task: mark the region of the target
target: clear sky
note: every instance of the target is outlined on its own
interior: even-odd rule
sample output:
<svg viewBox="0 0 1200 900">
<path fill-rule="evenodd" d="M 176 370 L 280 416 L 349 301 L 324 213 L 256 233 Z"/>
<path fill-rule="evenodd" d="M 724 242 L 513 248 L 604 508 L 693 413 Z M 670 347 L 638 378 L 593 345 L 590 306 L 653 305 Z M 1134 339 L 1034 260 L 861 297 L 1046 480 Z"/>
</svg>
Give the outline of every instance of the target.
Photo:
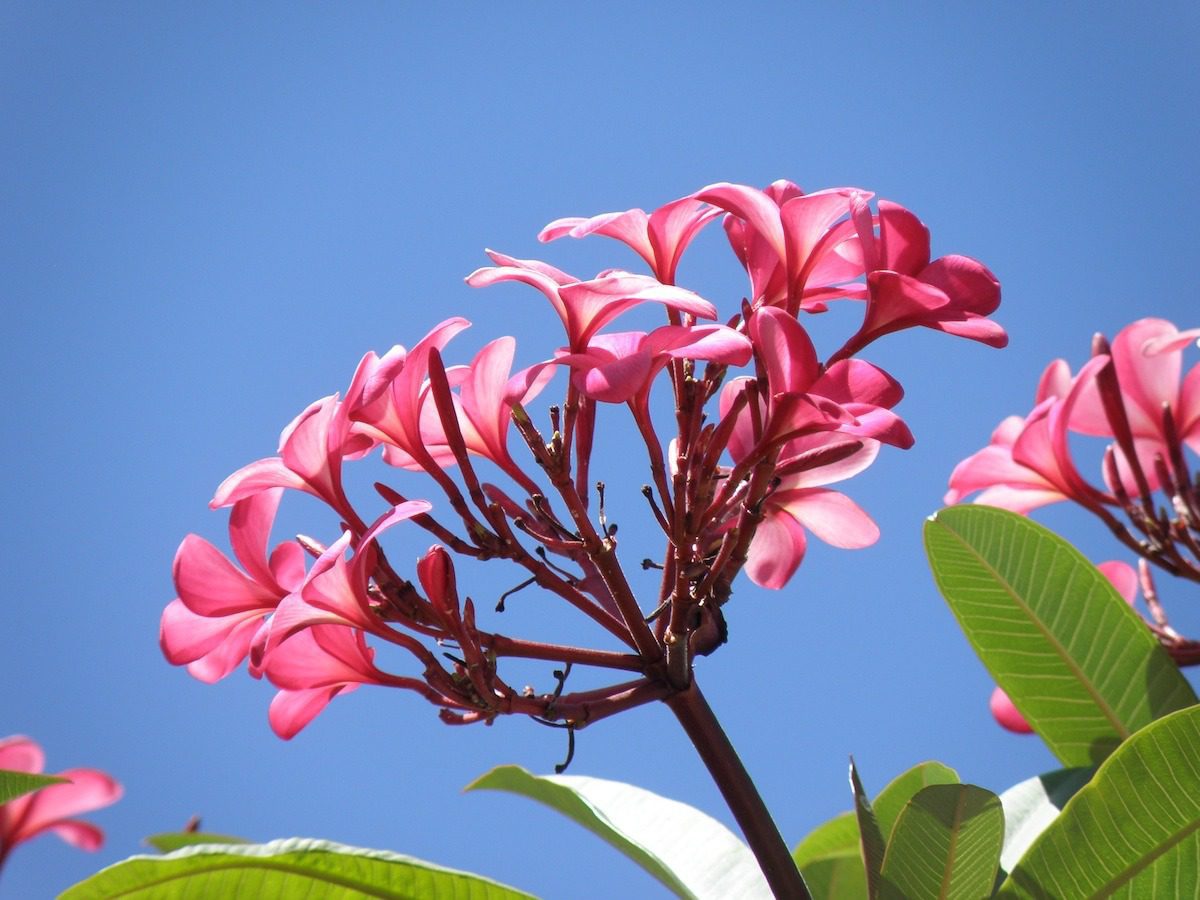
<svg viewBox="0 0 1200 900">
<path fill-rule="evenodd" d="M 492 336 L 516 334 L 524 365 L 559 345 L 558 324 L 535 292 L 463 285 L 489 246 L 584 274 L 637 260 L 612 242 L 538 246 L 535 233 L 554 217 L 659 205 L 714 181 L 864 187 L 909 206 L 933 229 L 934 252 L 976 255 L 1003 281 L 1004 352 L 926 332 L 898 336 L 868 354 L 907 387 L 900 411 L 918 438 L 912 451 L 888 451 L 846 490 L 876 517 L 884 536 L 873 549 L 851 553 L 817 545 L 788 589 L 774 594 L 741 582 L 729 608 L 730 643 L 698 666 L 699 677 L 790 842 L 847 806 L 846 755 L 854 753 L 870 790 L 921 759 L 938 758 L 994 791 L 1055 765 L 1040 743 L 1000 732 L 985 708 L 991 685 L 932 586 L 920 549 L 921 520 L 938 507 L 952 465 L 982 445 L 1002 415 L 1027 412 L 1040 369 L 1055 355 L 1082 363 L 1092 334 L 1150 314 L 1197 326 L 1199 20 L 1196 5 L 997 4 L 607 4 L 587 11 L 556 4 L 6 4 L 0 5 L 0 376 L 5 387 L 0 543 L 3 552 L 0 734 L 26 733 L 45 745 L 51 769 L 97 765 L 124 782 L 126 798 L 96 817 L 110 842 L 94 857 L 45 838 L 15 853 L 0 882 L 4 896 L 45 897 L 201 813 L 207 828 L 263 840 L 300 834 L 383 848 L 486 874 L 549 898 L 661 897 L 658 885 L 598 840 L 526 800 L 458 791 L 487 768 L 509 762 L 547 773 L 566 751 L 561 734 L 515 718 L 488 728 L 444 728 L 423 700 L 371 688 L 340 699 L 290 744 L 267 728 L 268 687 L 240 675 L 208 687 L 164 663 L 155 641 L 176 545 L 190 531 L 223 543 L 226 517 L 205 505 L 224 475 L 275 450 L 279 429 L 311 400 L 344 388 L 363 351 L 413 343 L 437 321 L 458 313 L 476 323 L 457 343 L 461 362 Z M 581 732 L 572 773 L 628 780 L 730 820 L 697 757 L 664 707 L 647 707 Z M 608 472 L 628 560 L 643 557 L 644 513 L 620 449 L 629 429 L 616 414 L 604 421 Z M 716 231 L 683 274 L 726 311 L 740 298 L 741 280 Z M 1081 540 L 1096 561 L 1120 555 L 1095 525 L 1065 510 L 1041 518 Z M 291 504 L 278 531 L 328 532 L 337 524 L 314 504 Z M 412 528 L 388 555 L 413 561 L 430 540 Z M 515 580 L 506 570 L 471 583 L 476 597 L 493 597 Z M 594 637 L 566 615 L 546 626 L 563 639 Z M 1178 611 L 1189 588 L 1163 582 L 1164 600 Z M 539 598 L 526 595 L 522 614 L 535 623 Z M 1200 632 L 1197 611 L 1176 618 Z"/>
</svg>

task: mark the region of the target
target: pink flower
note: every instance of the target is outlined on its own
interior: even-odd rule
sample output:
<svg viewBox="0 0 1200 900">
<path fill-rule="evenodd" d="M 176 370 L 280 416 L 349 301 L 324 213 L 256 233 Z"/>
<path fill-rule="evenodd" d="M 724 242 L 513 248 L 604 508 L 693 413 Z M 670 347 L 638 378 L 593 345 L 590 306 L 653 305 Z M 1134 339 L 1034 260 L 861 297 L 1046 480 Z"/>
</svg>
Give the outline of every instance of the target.
<svg viewBox="0 0 1200 900">
<path fill-rule="evenodd" d="M 590 281 L 581 281 L 545 263 L 532 260 L 521 260 L 488 250 L 488 254 L 498 266 L 478 269 L 467 278 L 467 283 L 476 288 L 506 281 L 523 282 L 540 290 L 550 302 L 564 324 L 572 352 L 583 351 L 592 337 L 603 327 L 629 308 L 647 302 L 657 302 L 670 309 L 708 319 L 716 319 L 716 309 L 710 302 L 685 289 L 661 283 L 653 277 L 609 269 Z"/>
<path fill-rule="evenodd" d="M 507 438 L 514 405 L 527 403 L 539 394 L 554 373 L 554 367 L 540 364 L 510 375 L 516 344 L 514 338 L 505 336 L 492 341 L 481 350 L 468 366 L 456 366 L 446 370 L 447 380 L 452 386 L 457 385 L 459 391 L 452 395 L 457 424 L 467 451 L 491 460 L 519 482 L 528 486 L 533 484 L 512 459 L 507 447 Z M 421 433 L 424 444 L 432 456 L 445 466 L 452 465 L 455 460 L 447 438 L 446 427 L 432 397 L 425 395 L 421 412 Z M 403 454 L 397 451 L 388 459 L 392 464 L 413 467 Z"/>
<path fill-rule="evenodd" d="M 346 403 L 356 441 L 363 442 L 352 448 L 357 456 L 378 444 L 384 444 L 384 457 L 389 463 L 410 468 L 448 465 L 452 459 L 445 448 L 429 448 L 426 439 L 437 430 L 436 411 L 428 401 L 428 371 L 431 352 L 442 350 L 451 339 L 471 323 L 460 317 L 452 317 L 438 324 L 408 352 L 398 345 L 381 358 L 370 352 L 361 361 L 347 392 Z"/>
<path fill-rule="evenodd" d="M 1019 734 L 1032 734 L 1034 730 L 1002 689 L 996 686 L 988 704 L 997 723 L 1007 730 Z M 1138 575 L 1132 567 L 1121 561 L 1107 561 L 1097 566 L 1126 602 L 1131 606 L 1135 605 L 1138 589 Z"/>
<path fill-rule="evenodd" d="M 785 475 L 764 503 L 763 517 L 755 533 L 747 555 L 746 573 L 755 584 L 772 589 L 783 589 L 802 562 L 807 546 L 806 529 L 831 546 L 847 549 L 860 549 L 876 543 L 880 532 L 872 518 L 847 496 L 821 486 L 844 480 L 864 470 L 875 460 L 880 444 L 876 441 L 864 441 L 860 450 L 833 464 Z M 793 458 L 831 442 L 832 435 L 818 435 L 791 442 L 785 449 L 785 458 Z"/>
<path fill-rule="evenodd" d="M 56 774 L 70 781 L 49 786 L 35 792 L 18 797 L 0 807 L 0 866 L 15 846 L 46 832 L 53 832 L 69 844 L 88 851 L 98 850 L 104 842 L 104 832 L 93 824 L 74 818 L 78 814 L 106 807 L 122 796 L 122 786 L 102 771 L 88 768 L 74 768 Z M 38 774 L 44 771 L 44 755 L 40 746 L 27 737 L 13 736 L 0 740 L 0 769 Z"/>
<path fill-rule="evenodd" d="M 267 660 L 264 671 L 269 680 L 280 689 L 269 707 L 269 720 L 272 730 L 281 738 L 287 740 L 293 737 L 324 709 L 335 696 L 355 690 L 361 684 L 394 685 L 401 681 L 377 669 L 374 664 L 374 652 L 366 643 L 362 631 L 340 625 L 324 624 L 305 629 L 295 634 L 272 651 Z"/>
<path fill-rule="evenodd" d="M 662 206 L 649 215 L 639 208 L 623 212 L 602 214 L 588 218 L 572 217 L 562 218 L 548 224 L 538 236 L 539 241 L 547 242 L 566 236 L 581 238 L 591 234 L 603 235 L 621 241 L 633 249 L 650 267 L 657 280 L 665 284 L 674 284 L 679 259 L 694 236 L 721 212 L 688 196 Z"/>
<path fill-rule="evenodd" d="M 862 360 L 844 360 L 822 368 L 807 332 L 796 320 L 780 309 L 766 307 L 756 310 L 750 322 L 750 336 L 767 376 L 769 396 L 763 407 L 763 434 L 755 435 L 750 427 L 754 417 L 744 408 L 729 447 L 736 460 L 748 455 L 756 443 L 771 445 L 804 435 L 830 431 L 877 440 L 907 449 L 914 442 L 910 430 L 890 409 L 903 395 L 900 385 L 882 370 Z M 721 402 L 722 415 L 726 414 L 738 392 L 748 386 L 749 379 L 734 379 L 724 387 Z"/>
<path fill-rule="evenodd" d="M 854 214 L 861 252 L 867 275 L 868 296 L 866 313 L 860 329 L 833 358 L 846 358 L 880 336 L 909 327 L 922 326 L 975 340 L 996 347 L 1006 347 L 1007 335 L 999 325 L 986 317 L 1000 306 L 1000 284 L 983 263 L 965 256 L 949 255 L 930 262 L 929 231 L 912 212 L 890 201 L 879 200 L 878 237 L 874 232 L 874 221 L 867 204 L 869 197 L 862 195 L 853 198 Z"/>
<path fill-rule="evenodd" d="M 395 524 L 430 511 L 431 504 L 423 500 L 410 500 L 395 506 L 375 522 L 359 540 L 353 557 L 349 561 L 344 557 L 352 542 L 351 532 L 345 532 L 315 560 L 302 584 L 281 600 L 269 622 L 258 630 L 251 646 L 252 674 L 263 672 L 276 648 L 304 629 L 329 624 L 349 626 L 390 639 L 391 631 L 375 613 L 369 593 L 370 581 L 376 559 L 377 540 L 383 532 Z"/>
<path fill-rule="evenodd" d="M 584 351 L 560 356 L 555 361 L 573 368 L 575 383 L 583 394 L 603 402 L 618 403 L 636 400 L 640 403 L 648 399 L 650 388 L 659 371 L 673 358 L 704 360 L 731 365 L 745 365 L 753 352 L 749 339 L 732 329 L 722 325 L 688 326 L 666 325 L 649 332 L 632 332 L 601 334 L 592 338 Z"/>
<path fill-rule="evenodd" d="M 750 276 L 754 305 L 785 306 L 793 316 L 801 309 L 816 313 L 825 309 L 823 299 L 862 296 L 861 286 L 847 284 L 864 273 L 853 221 L 849 218 L 854 199 L 872 196 L 856 188 L 829 189 L 806 195 L 792 182 L 776 181 L 764 191 L 744 185 L 720 183 L 703 188 L 692 196 L 721 208 L 735 218 L 725 223 L 731 245 Z"/>
<path fill-rule="evenodd" d="M 344 517 L 353 517 L 353 511 L 341 488 L 341 465 L 343 445 L 348 437 L 349 425 L 345 406 L 339 402 L 335 394 L 313 402 L 285 427 L 280 437 L 280 455 L 259 460 L 245 466 L 225 479 L 218 488 L 209 505 L 214 509 L 227 506 L 266 490 L 274 488 L 287 488 L 307 492 L 323 500 Z"/>
<path fill-rule="evenodd" d="M 1157 454 L 1169 459 L 1170 453 L 1163 423 L 1163 408 L 1170 408 L 1178 440 L 1200 454 L 1200 364 L 1196 365 L 1182 378 L 1182 353 L 1200 331 L 1196 329 L 1180 332 L 1170 321 L 1145 317 L 1120 330 L 1112 343 L 1111 355 L 1138 459 L 1151 489 L 1157 489 L 1158 479 L 1154 459 Z M 1097 386 L 1093 381 L 1084 391 L 1071 417 L 1071 429 L 1084 434 L 1113 438 L 1114 433 Z M 1136 480 L 1129 471 L 1128 462 L 1118 448 L 1118 465 L 1126 491 L 1132 495 L 1140 493 Z"/>
<path fill-rule="evenodd" d="M 1077 404 L 1108 357 L 1098 355 L 1088 362 L 1072 380 L 1065 361 L 1055 360 L 1043 373 L 1037 393 L 1038 403 L 1027 418 L 1009 417 L 997 427 L 987 447 L 958 464 L 951 475 L 945 502 L 951 504 L 962 502 L 971 492 L 982 491 L 975 501 L 1024 514 L 1043 505 L 1070 498 L 1092 508 L 1111 500 L 1080 477 L 1071 456 L 1068 432 Z"/>
<path fill-rule="evenodd" d="M 270 530 L 282 493 L 282 488 L 269 488 L 236 501 L 229 520 L 230 544 L 246 572 L 239 571 L 215 546 L 197 535 L 187 535 L 176 553 L 173 572 L 178 597 L 164 609 L 160 626 L 160 645 L 165 656 L 173 665 L 187 665 L 190 674 L 209 684 L 230 674 L 245 659 L 256 633 L 285 596 L 298 589 L 304 579 L 304 550 L 294 540 L 279 544 L 267 560 L 266 549 Z"/>
</svg>

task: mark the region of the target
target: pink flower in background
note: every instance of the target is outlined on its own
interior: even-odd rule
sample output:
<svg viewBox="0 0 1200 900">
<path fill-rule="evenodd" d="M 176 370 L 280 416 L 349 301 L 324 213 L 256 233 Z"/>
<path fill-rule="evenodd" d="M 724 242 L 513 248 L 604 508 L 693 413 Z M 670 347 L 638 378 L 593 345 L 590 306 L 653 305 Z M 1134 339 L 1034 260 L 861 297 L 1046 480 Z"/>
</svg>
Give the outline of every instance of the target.
<svg viewBox="0 0 1200 900">
<path fill-rule="evenodd" d="M 105 807 L 117 801 L 122 795 L 122 786 L 104 772 L 90 768 L 75 768 L 54 774 L 70 780 L 16 798 L 0 806 L 0 866 L 16 845 L 51 831 L 71 845 L 89 851 L 97 850 L 103 845 L 104 833 L 100 828 L 75 816 Z M 37 774 L 44 772 L 44 753 L 37 743 L 23 735 L 0 739 L 0 769 Z"/>
<path fill-rule="evenodd" d="M 944 500 L 949 504 L 961 502 L 972 492 L 981 491 L 975 501 L 1024 514 L 1043 505 L 1069 499 L 1094 508 L 1111 500 L 1086 482 L 1078 472 L 1072 459 L 1068 430 L 1075 420 L 1074 413 L 1078 402 L 1090 387 L 1096 374 L 1108 361 L 1108 357 L 1098 356 L 1089 361 L 1072 380 L 1065 361 L 1057 360 L 1047 367 L 1040 381 L 1035 409 L 1024 419 L 1014 416 L 1005 419 L 993 433 L 989 446 L 959 463 L 952 473 Z"/>
<path fill-rule="evenodd" d="M 1200 454 L 1200 365 L 1195 366 L 1183 377 L 1182 354 L 1200 330 L 1180 332 L 1173 323 L 1161 319 L 1145 318 L 1126 326 L 1113 340 L 1110 353 L 1138 461 L 1151 490 L 1159 487 L 1155 455 L 1170 459 L 1169 439 L 1164 427 L 1163 410 L 1169 409 L 1174 422 L 1176 439 Z M 1093 381 L 1083 393 L 1071 417 L 1070 429 L 1083 434 L 1114 438 L 1115 433 L 1107 414 L 1098 384 Z M 1116 460 L 1122 483 L 1127 492 L 1136 496 L 1141 490 L 1122 449 L 1116 447 Z"/>
</svg>

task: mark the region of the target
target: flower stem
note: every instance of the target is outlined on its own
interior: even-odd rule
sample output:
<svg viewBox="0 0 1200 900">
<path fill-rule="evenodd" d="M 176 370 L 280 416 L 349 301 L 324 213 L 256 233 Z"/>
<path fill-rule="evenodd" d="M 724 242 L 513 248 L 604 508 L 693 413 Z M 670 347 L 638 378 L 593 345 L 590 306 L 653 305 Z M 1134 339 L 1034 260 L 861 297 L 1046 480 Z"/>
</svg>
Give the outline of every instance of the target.
<svg viewBox="0 0 1200 900">
<path fill-rule="evenodd" d="M 666 701 L 693 743 L 731 810 L 760 866 L 775 897 L 781 900 L 812 900 L 790 853 L 742 762 L 692 676 L 694 680 L 687 689 L 671 696 Z"/>
</svg>

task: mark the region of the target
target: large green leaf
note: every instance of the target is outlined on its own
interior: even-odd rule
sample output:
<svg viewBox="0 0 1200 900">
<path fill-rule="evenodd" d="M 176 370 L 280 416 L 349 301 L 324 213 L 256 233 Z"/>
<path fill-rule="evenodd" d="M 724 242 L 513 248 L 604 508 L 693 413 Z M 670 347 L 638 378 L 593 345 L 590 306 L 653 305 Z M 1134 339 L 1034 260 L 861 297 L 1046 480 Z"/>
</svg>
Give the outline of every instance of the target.
<svg viewBox="0 0 1200 900">
<path fill-rule="evenodd" d="M 918 898 L 922 900 L 976 900 L 992 895 L 1004 836 L 1004 819 L 999 798 L 990 792 L 972 785 L 940 784 L 921 789 L 905 806 L 895 824 L 882 868 L 879 897 L 883 900 Z"/>
<path fill-rule="evenodd" d="M 1199 707 L 1174 713 L 1138 732 L 1118 749 L 1100 767 L 1090 782 L 1079 790 L 1055 820 L 1040 835 L 1003 884 L 999 896 L 1044 898 L 1165 897 L 1193 896 L 1200 879 L 1200 711 Z"/>
<path fill-rule="evenodd" d="M 1023 781 L 1000 794 L 1005 819 L 1005 831 L 1004 848 L 1001 855 L 1001 867 L 1005 873 L 1011 871 L 1033 842 L 1057 817 L 1067 802 L 1091 777 L 1095 770 L 1091 767 L 1055 770 Z"/>
<path fill-rule="evenodd" d="M 0 804 L 4 804 L 23 795 L 31 793 L 53 784 L 69 782 L 66 778 L 55 776 L 0 769 Z"/>
<path fill-rule="evenodd" d="M 167 853 L 187 847 L 204 844 L 230 844 L 241 845 L 251 843 L 243 838 L 228 835 L 200 832 L 185 831 L 162 833 L 151 835 L 143 839 L 143 843 L 162 853 Z"/>
<path fill-rule="evenodd" d="M 1195 693 L 1134 611 L 1122 599 L 1103 574 L 1066 541 L 1024 517 L 996 508 L 969 504 L 940 510 L 925 525 L 925 544 L 935 579 L 973 647 L 998 683 L 1065 766 L 1096 765 L 1133 732 L 1161 716 L 1197 702 Z"/>
<path fill-rule="evenodd" d="M 582 776 L 536 776 L 519 767 L 508 765 L 495 768 L 467 786 L 467 790 L 489 789 L 506 791 L 537 800 L 577 822 L 615 847 L 680 897 L 707 900 L 711 898 L 771 898 L 771 894 L 757 862 L 746 845 L 718 821 L 689 806 L 624 783 Z"/>
<path fill-rule="evenodd" d="M 390 852 L 357 848 L 324 841 L 292 838 L 260 845 L 194 846 L 162 856 L 136 856 L 109 867 L 64 892 L 59 900 L 110 900 L 117 897 L 145 900 L 187 900 L 212 897 L 299 898 L 309 900 L 343 900 L 366 897 L 402 900 L 529 900 L 530 895 L 479 876 L 452 870 Z"/>
</svg>

